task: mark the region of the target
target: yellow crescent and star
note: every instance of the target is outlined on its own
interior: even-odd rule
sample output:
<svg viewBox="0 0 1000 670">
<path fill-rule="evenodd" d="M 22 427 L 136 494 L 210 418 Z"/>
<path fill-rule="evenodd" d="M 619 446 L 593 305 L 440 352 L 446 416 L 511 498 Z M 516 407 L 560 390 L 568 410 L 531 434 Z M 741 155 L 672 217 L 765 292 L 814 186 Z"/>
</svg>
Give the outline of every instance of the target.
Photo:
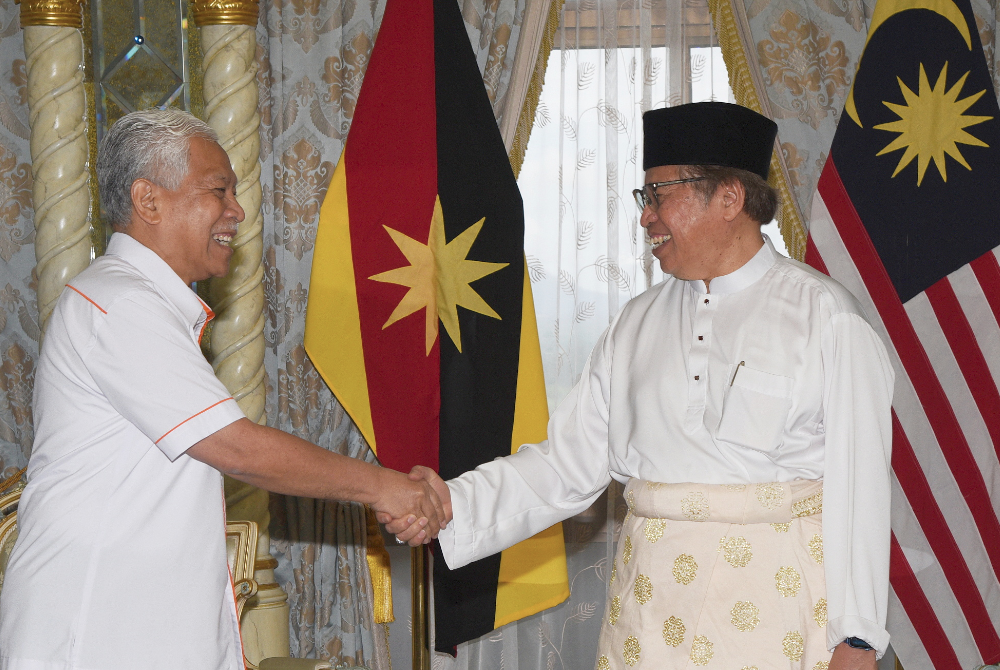
<svg viewBox="0 0 1000 670">
<path fill-rule="evenodd" d="M 462 349 L 457 307 L 461 306 L 474 312 L 495 318 L 501 318 L 469 284 L 505 267 L 509 264 L 470 260 L 466 257 L 484 225 L 485 218 L 480 220 L 446 243 L 443 212 L 439 195 L 435 200 L 427 242 L 423 243 L 387 226 L 383 226 L 410 264 L 371 276 L 371 280 L 405 286 L 410 288 L 397 305 L 383 326 L 383 330 L 424 307 L 425 311 L 425 354 L 429 354 L 438 337 L 440 320 L 459 353 Z"/>
<path fill-rule="evenodd" d="M 900 133 L 876 155 L 905 149 L 892 176 L 894 177 L 915 159 L 917 160 L 917 186 L 921 185 L 927 169 L 932 159 L 943 181 L 947 181 L 945 155 L 950 156 L 967 169 L 972 170 L 959 149 L 958 144 L 987 147 L 987 144 L 969 133 L 964 129 L 994 118 L 990 116 L 974 116 L 964 114 L 985 93 L 985 89 L 963 98 L 958 99 L 970 72 L 965 72 L 949 90 L 946 86 L 948 64 L 946 61 L 932 87 L 922 62 L 919 67 L 919 79 L 916 93 L 897 77 L 905 105 L 882 101 L 898 116 L 898 120 L 873 126 L 875 129 Z M 968 48 L 972 48 L 971 38 L 965 17 L 953 0 L 879 0 L 869 30 L 869 39 L 884 22 L 895 14 L 912 9 L 932 10 L 952 23 L 962 36 Z M 859 127 L 863 125 L 855 105 L 852 87 L 845 105 L 845 112 Z"/>
</svg>

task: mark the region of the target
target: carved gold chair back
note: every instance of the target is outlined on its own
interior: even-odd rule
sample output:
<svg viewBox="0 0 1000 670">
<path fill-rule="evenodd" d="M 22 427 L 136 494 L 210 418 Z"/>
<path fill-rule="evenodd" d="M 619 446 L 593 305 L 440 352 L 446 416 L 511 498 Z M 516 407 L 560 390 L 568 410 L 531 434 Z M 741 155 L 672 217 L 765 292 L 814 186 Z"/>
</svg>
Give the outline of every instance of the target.
<svg viewBox="0 0 1000 670">
<path fill-rule="evenodd" d="M 233 583 L 238 617 L 242 617 L 243 610 L 248 600 L 256 594 L 259 585 L 254 578 L 255 558 L 258 535 L 257 523 L 249 521 L 233 521 L 226 524 L 226 542 L 227 558 Z"/>
<path fill-rule="evenodd" d="M 10 493 L 0 496 L 0 530 L 0 589 L 2 589 L 5 572 L 10 555 L 17 537 L 17 513 L 16 508 L 23 490 L 19 489 Z"/>
</svg>

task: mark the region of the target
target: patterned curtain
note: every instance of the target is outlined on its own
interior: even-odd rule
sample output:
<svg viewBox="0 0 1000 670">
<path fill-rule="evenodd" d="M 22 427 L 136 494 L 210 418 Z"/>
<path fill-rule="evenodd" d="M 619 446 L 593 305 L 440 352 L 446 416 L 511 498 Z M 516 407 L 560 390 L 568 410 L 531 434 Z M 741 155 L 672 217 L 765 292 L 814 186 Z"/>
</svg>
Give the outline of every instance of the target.
<svg viewBox="0 0 1000 670">
<path fill-rule="evenodd" d="M 13 0 L 3 0 L 0 4 L 0 104 L 0 479 L 10 476 L 26 465 L 33 439 L 32 398 L 34 371 L 39 346 L 38 309 L 35 295 L 33 210 L 31 199 L 32 177 L 29 144 L 25 59 L 19 21 L 19 9 Z"/>
<path fill-rule="evenodd" d="M 258 45 L 265 230 L 265 270 L 267 313 L 265 364 L 268 378 L 268 423 L 339 453 L 370 459 L 368 447 L 309 361 L 301 344 L 318 214 L 347 137 L 365 71 L 386 1 L 267 0 L 262 6 Z M 371 581 L 365 562 L 365 517 L 360 506 L 272 495 L 272 552 L 280 562 L 275 575 L 290 597 L 293 656 L 327 658 L 387 669 L 387 627 L 372 626 Z M 502 115 L 526 0 L 462 0 L 460 6 L 498 121 Z M 408 613 L 396 611 L 397 619 L 405 622 Z"/>
<path fill-rule="evenodd" d="M 779 126 L 779 140 L 791 188 L 807 228 L 813 193 L 826 158 L 867 36 L 868 22 L 874 7 L 873 0 L 733 0 L 727 1 L 716 19 L 721 32 L 729 22 L 740 36 L 751 76 L 760 84 L 764 110 Z M 1000 90 L 1000 70 L 997 66 L 997 19 L 1000 5 L 989 0 L 971 0 L 980 36 L 996 89 Z"/>
<path fill-rule="evenodd" d="M 641 163 L 641 114 L 648 109 L 707 99 L 732 100 L 720 51 L 717 47 L 706 0 L 566 0 L 562 10 L 519 179 L 526 215 L 526 250 L 536 309 L 550 408 L 560 401 L 575 384 L 599 335 L 624 303 L 663 278 L 645 241 L 631 190 L 644 181 Z M 434 669 L 574 670 L 594 668 L 614 548 L 626 510 L 619 485 L 615 485 L 588 511 L 564 522 L 571 597 L 562 604 L 458 647 L 457 658 L 436 654 Z"/>
</svg>

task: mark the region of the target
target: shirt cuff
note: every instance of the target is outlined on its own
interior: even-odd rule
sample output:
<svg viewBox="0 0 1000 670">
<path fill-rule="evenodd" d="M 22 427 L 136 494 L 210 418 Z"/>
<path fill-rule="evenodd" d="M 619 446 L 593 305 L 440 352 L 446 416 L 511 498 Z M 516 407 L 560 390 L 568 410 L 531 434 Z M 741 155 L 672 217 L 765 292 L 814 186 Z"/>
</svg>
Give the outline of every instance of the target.
<svg viewBox="0 0 1000 670">
<path fill-rule="evenodd" d="M 829 621 L 827 627 L 827 648 L 832 652 L 836 646 L 849 637 L 856 637 L 862 639 L 875 649 L 877 659 L 881 659 L 888 647 L 890 637 L 887 631 L 876 623 L 857 616 L 845 616 Z"/>
<path fill-rule="evenodd" d="M 167 432 L 156 441 L 157 447 L 167 456 L 169 460 L 173 461 L 195 444 L 225 427 L 244 417 L 243 413 L 238 404 L 232 397 L 219 401 L 192 415 Z"/>
<path fill-rule="evenodd" d="M 437 539 L 448 567 L 453 570 L 457 569 L 471 563 L 474 559 L 474 535 L 471 531 L 471 514 L 468 500 L 461 487 L 452 480 L 447 483 L 451 498 L 453 518 L 446 528 L 440 531 Z"/>
</svg>

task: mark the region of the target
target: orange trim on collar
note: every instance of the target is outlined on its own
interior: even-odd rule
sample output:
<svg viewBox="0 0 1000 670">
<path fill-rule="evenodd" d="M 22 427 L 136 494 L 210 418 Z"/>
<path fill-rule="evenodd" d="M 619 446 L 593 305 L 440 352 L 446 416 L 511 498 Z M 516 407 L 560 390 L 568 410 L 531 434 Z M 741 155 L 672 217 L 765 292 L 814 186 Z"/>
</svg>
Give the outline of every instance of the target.
<svg viewBox="0 0 1000 670">
<path fill-rule="evenodd" d="M 198 342 L 200 345 L 205 331 L 209 322 L 216 317 L 214 312 L 202 301 L 202 306 L 207 315 L 198 336 Z"/>
</svg>

